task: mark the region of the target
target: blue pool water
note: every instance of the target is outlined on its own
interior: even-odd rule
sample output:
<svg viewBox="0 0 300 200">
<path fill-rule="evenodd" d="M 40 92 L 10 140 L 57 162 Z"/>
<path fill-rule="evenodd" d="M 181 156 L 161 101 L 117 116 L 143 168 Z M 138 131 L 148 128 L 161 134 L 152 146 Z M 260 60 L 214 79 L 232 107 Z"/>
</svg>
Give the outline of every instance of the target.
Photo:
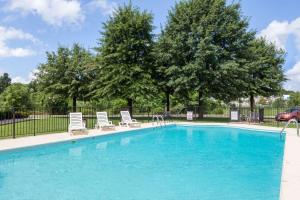
<svg viewBox="0 0 300 200">
<path fill-rule="evenodd" d="M 277 134 L 265 132 L 222 127 L 202 126 L 168 126 L 163 128 L 139 130 L 120 134 L 86 139 L 73 142 L 68 142 L 0 153 L 0 200 L 107 200 L 216 200 L 279 200 L 279 195 L 284 143 Z"/>
</svg>

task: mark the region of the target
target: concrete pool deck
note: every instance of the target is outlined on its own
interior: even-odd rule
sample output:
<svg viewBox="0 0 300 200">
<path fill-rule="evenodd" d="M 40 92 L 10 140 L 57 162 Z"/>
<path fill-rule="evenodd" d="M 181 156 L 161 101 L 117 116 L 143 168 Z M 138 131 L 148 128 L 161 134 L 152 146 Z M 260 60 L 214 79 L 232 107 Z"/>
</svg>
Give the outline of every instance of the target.
<svg viewBox="0 0 300 200">
<path fill-rule="evenodd" d="M 281 182 L 280 199 L 283 200 L 300 200 L 300 137 L 297 136 L 296 129 L 288 128 L 286 131 L 285 145 L 283 162 L 283 166 Z M 87 135 L 71 135 L 68 133 L 60 133 L 25 137 L 14 139 L 6 139 L 0 140 L 0 151 L 10 150 L 12 149 L 21 148 L 40 145 L 67 141 L 71 141 L 86 138 L 95 137 L 103 135 L 113 134 L 120 133 L 127 131 L 153 127 L 152 123 L 144 123 L 141 128 L 116 127 L 116 130 L 112 131 L 101 131 L 97 129 L 89 130 Z M 253 125 L 233 123 L 205 123 L 183 122 L 178 122 L 174 123 L 168 123 L 168 124 L 191 125 L 223 125 L 231 127 L 239 128 L 256 129 L 270 131 L 276 131 L 280 132 L 281 128 L 261 126 L 259 125 Z"/>
</svg>

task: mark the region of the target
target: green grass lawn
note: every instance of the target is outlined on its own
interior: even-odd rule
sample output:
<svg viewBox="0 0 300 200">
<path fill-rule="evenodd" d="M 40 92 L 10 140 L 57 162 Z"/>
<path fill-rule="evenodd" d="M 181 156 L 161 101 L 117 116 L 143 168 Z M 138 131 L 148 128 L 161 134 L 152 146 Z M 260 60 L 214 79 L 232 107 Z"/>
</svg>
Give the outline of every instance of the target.
<svg viewBox="0 0 300 200">
<path fill-rule="evenodd" d="M 25 121 L 24 121 L 16 123 L 15 127 L 15 131 L 16 137 L 24 136 L 29 135 L 48 133 L 62 132 L 67 130 L 68 124 L 68 119 L 66 118 L 54 118 L 50 117 L 46 119 L 31 120 Z M 13 125 L 11 124 L 8 124 L 0 126 L 0 137 L 4 138 L 11 137 L 12 137 L 13 133 Z"/>
<path fill-rule="evenodd" d="M 68 124 L 69 122 L 67 117 L 49 117 L 45 119 L 43 119 L 29 120 L 16 123 L 15 127 L 15 131 L 16 137 L 28 136 L 36 134 L 36 135 L 48 133 L 53 133 L 66 132 L 68 129 Z M 1 125 L 0 128 L 0 138 L 6 138 L 13 137 L 13 125 L 11 124 L 7 124 L 5 125 Z M 87 126 L 90 129 L 95 127 L 96 119 L 97 118 L 86 118 Z M 111 119 L 116 126 L 119 122 L 119 118 L 110 118 L 110 121 Z M 139 118 L 139 121 L 144 122 L 148 122 L 148 118 Z"/>
</svg>

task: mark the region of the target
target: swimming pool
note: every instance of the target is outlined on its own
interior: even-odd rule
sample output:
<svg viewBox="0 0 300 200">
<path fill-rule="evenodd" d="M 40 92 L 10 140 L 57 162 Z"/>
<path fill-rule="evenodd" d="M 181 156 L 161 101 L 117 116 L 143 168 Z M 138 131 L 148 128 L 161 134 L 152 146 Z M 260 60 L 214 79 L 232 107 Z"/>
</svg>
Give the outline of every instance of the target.
<svg viewBox="0 0 300 200">
<path fill-rule="evenodd" d="M 254 199 L 273 200 L 279 200 L 280 182 L 283 156 L 284 142 L 280 140 L 278 134 L 267 132 L 217 126 L 177 126 L 173 125 L 161 128 L 137 130 L 123 133 L 79 140 L 75 142 L 67 142 L 4 152 L 0 152 L 0 199 L 11 200 L 28 199 L 32 200 L 41 199 L 45 200 L 49 199 L 76 200 L 87 199 L 92 200 L 113 199 L 141 199 L 192 200 L 196 199 L 207 200 L 221 199 L 240 200 Z"/>
</svg>

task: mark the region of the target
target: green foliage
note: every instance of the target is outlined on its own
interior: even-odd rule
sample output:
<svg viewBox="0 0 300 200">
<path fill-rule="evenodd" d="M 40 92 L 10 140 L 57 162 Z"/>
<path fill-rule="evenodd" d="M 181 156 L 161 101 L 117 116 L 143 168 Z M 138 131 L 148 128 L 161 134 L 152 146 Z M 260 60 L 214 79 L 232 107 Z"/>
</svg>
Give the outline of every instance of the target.
<svg viewBox="0 0 300 200">
<path fill-rule="evenodd" d="M 73 98 L 73 105 L 76 106 L 76 99 L 84 99 L 88 93 L 88 86 L 92 77 L 91 69 L 93 68 L 94 64 L 91 54 L 86 50 L 77 44 L 74 44 L 72 48 L 70 49 L 63 47 L 58 48 L 57 52 L 47 52 L 47 62 L 39 66 L 37 76 L 36 82 L 39 88 L 39 90 L 51 95 L 53 98 L 54 94 L 59 95 L 64 101 L 68 98 Z"/>
<path fill-rule="evenodd" d="M 290 95 L 288 102 L 288 105 L 289 107 L 300 106 L 300 92 L 295 92 L 291 94 Z"/>
<path fill-rule="evenodd" d="M 62 107 L 66 108 L 68 105 L 67 101 L 65 101 L 65 100 L 62 96 L 55 94 L 49 94 L 51 95 L 46 95 L 44 98 L 44 103 L 45 107 L 50 108 L 57 107 L 55 108 Z"/>
<path fill-rule="evenodd" d="M 4 109 L 0 109 L 0 119 L 2 120 L 9 119 L 13 119 L 13 117 L 17 118 L 15 119 L 22 118 L 27 118 L 30 114 L 27 112 L 18 111 L 14 113 L 14 116 L 13 114 L 12 110 L 7 108 L 6 109 L 2 110 Z"/>
<path fill-rule="evenodd" d="M 212 114 L 224 114 L 225 112 L 226 107 L 221 101 L 209 98 L 206 98 L 204 102 L 205 108 L 205 113 Z"/>
<path fill-rule="evenodd" d="M 276 48 L 274 44 L 271 44 L 262 39 L 256 39 L 251 42 L 248 48 L 248 52 L 246 57 L 246 61 L 245 65 L 247 69 L 247 73 L 245 79 L 245 86 L 244 90 L 248 96 L 258 96 L 258 95 L 267 97 L 273 95 L 279 94 L 282 90 L 282 86 L 285 79 L 283 70 L 284 58 L 284 51 Z"/>
<path fill-rule="evenodd" d="M 175 8 L 170 11 L 167 24 L 159 40 L 158 45 L 161 59 L 160 59 L 158 71 L 163 72 L 159 79 L 164 79 L 168 87 L 171 86 L 175 93 L 179 93 L 181 97 L 189 97 L 189 92 L 194 91 L 198 92 L 199 106 L 203 106 L 203 101 L 205 97 L 213 97 L 228 101 L 237 97 L 239 93 L 239 88 L 241 83 L 240 74 L 245 72 L 240 60 L 244 56 L 245 47 L 254 36 L 254 32 L 247 32 L 248 24 L 247 19 L 241 17 L 239 4 L 226 5 L 225 0 L 190 0 L 186 1 L 182 1 L 176 4 Z"/>
<path fill-rule="evenodd" d="M 155 72 L 153 75 L 153 77 L 157 85 L 161 91 L 165 93 L 165 97 L 166 99 L 164 103 L 168 104 L 167 105 L 167 110 L 169 110 L 170 104 L 170 95 L 174 93 L 175 87 L 170 81 L 172 77 L 172 75 L 168 70 L 171 66 L 171 62 L 172 56 L 170 52 L 169 54 L 169 49 L 171 48 L 171 44 L 172 42 L 169 37 L 165 36 L 165 34 L 163 30 L 158 40 L 155 44 L 153 52 L 155 58 L 155 62 L 154 64 L 156 68 Z"/>
<path fill-rule="evenodd" d="M 95 92 L 93 94 L 94 98 L 121 98 L 127 100 L 129 104 L 139 96 L 149 99 L 155 91 L 155 89 L 151 75 L 152 71 L 152 65 L 151 63 L 153 59 L 151 54 L 153 46 L 152 23 L 152 15 L 146 12 L 142 12 L 130 4 L 118 8 L 104 25 L 104 30 L 97 50 L 99 54 L 98 58 L 99 68 L 99 73 L 93 85 L 93 89 Z"/>
<path fill-rule="evenodd" d="M 279 108 L 285 108 L 287 104 L 285 100 L 281 97 L 276 99 L 275 99 L 272 104 L 272 107 Z"/>
<path fill-rule="evenodd" d="M 269 105 L 269 104 L 268 100 L 264 97 L 260 97 L 258 102 L 257 102 L 259 106 L 264 106 Z"/>
<path fill-rule="evenodd" d="M 279 94 L 282 90 L 282 85 L 285 80 L 282 67 L 284 60 L 284 52 L 275 48 L 274 44 L 269 44 L 263 39 L 255 39 L 255 33 L 248 28 L 248 19 L 242 16 L 239 3 L 228 4 L 225 0 L 184 0 L 178 2 L 169 13 L 167 23 L 156 41 L 153 36 L 153 14 L 134 8 L 131 3 L 118 8 L 106 22 L 97 49 L 97 56 L 93 56 L 90 52 L 76 43 L 70 48 L 60 47 L 54 52 L 47 52 L 47 61 L 39 65 L 35 80 L 29 84 L 29 98 L 34 102 L 34 106 L 61 107 L 72 101 L 75 108 L 77 100 L 81 106 L 91 105 L 103 108 L 124 108 L 126 105 L 132 107 L 133 101 L 136 108 L 147 107 L 156 108 L 155 112 L 163 111 L 166 104 L 169 108 L 170 100 L 176 109 L 198 104 L 200 114 L 205 112 L 222 114 L 225 110 L 223 104 L 241 97 L 251 97 L 253 107 L 254 96 L 262 96 L 266 97 Z M 18 99 L 8 98 L 9 92 L 1 96 L 2 102 L 8 105 L 18 104 L 24 106 L 29 106 L 29 104 L 20 104 Z M 0 77 L 0 94 L 9 85 L 11 81 L 7 73 Z M 294 105 L 299 104 L 296 97 L 288 103 Z M 279 100 L 273 104 L 283 105 L 283 101 Z"/>
<path fill-rule="evenodd" d="M 27 86 L 23 84 L 19 83 L 14 83 L 7 87 L 4 91 L 0 96 L 0 101 L 1 107 L 5 107 L 9 108 L 13 107 L 20 108 L 30 108 L 32 104 L 29 93 L 29 90 Z"/>
<path fill-rule="evenodd" d="M 4 73 L 4 74 L 0 76 L 0 95 L 11 83 L 11 79 L 8 74 L 9 73 Z"/>
</svg>

